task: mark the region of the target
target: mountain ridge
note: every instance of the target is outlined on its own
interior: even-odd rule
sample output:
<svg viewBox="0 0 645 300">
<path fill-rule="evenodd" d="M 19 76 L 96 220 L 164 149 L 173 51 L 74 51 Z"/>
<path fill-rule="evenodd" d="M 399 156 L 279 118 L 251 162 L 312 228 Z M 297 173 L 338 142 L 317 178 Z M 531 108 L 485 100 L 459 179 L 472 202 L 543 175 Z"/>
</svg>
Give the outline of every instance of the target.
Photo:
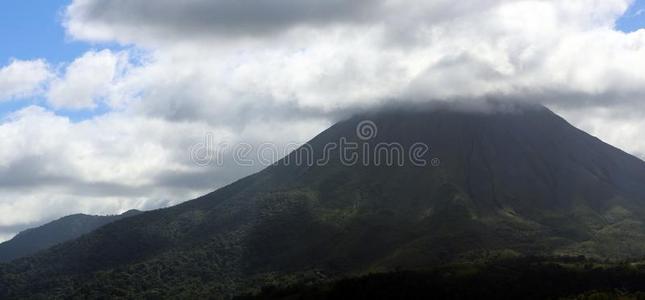
<svg viewBox="0 0 645 300">
<path fill-rule="evenodd" d="M 343 139 L 363 145 L 397 142 L 406 147 L 425 142 L 431 149 L 429 158 L 440 158 L 439 166 L 345 165 L 336 158 L 321 166 L 280 163 L 209 194 L 171 208 L 153 211 L 106 225 L 90 234 L 0 268 L 0 281 L 8 287 L 2 293 L 14 297 L 49 295 L 55 286 L 57 295 L 63 297 L 82 295 L 107 296 L 116 287 L 133 297 L 154 296 L 150 289 L 169 297 L 230 296 L 270 282 L 317 275 L 334 276 L 400 269 L 420 269 L 450 262 L 495 257 L 535 255 L 580 255 L 621 260 L 645 255 L 645 229 L 643 222 L 645 207 L 645 162 L 577 129 L 544 107 L 532 107 L 500 112 L 471 112 L 446 109 L 406 110 L 362 114 L 335 124 L 308 142 L 315 150 Z M 366 119 L 378 126 L 376 133 L 369 141 L 357 135 L 357 127 Z M 297 151 L 287 156 L 294 162 Z"/>
<path fill-rule="evenodd" d="M 67 241 L 72 240 L 90 232 L 102 226 L 121 219 L 142 213 L 137 210 L 130 210 L 122 214 L 118 215 L 101 216 L 80 214 L 69 215 L 37 227 L 27 229 L 19 233 L 11 239 L 0 244 L 0 262 L 9 262 L 16 259 L 32 255 L 38 252 Z"/>
</svg>

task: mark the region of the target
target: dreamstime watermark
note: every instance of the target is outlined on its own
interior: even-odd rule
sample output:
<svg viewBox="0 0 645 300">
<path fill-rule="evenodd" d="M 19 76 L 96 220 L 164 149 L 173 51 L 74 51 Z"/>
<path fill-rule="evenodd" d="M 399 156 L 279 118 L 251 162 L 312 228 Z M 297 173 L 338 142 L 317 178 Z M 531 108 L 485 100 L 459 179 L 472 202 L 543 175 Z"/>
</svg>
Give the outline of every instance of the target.
<svg viewBox="0 0 645 300">
<path fill-rule="evenodd" d="M 256 166 L 285 165 L 308 166 L 323 166 L 338 162 L 344 166 L 394 166 L 403 167 L 407 165 L 416 167 L 439 166 L 441 162 L 439 158 L 430 156 L 430 146 L 421 142 L 412 143 L 408 146 L 395 142 L 374 141 L 378 134 L 378 126 L 373 121 L 365 120 L 358 123 L 355 132 L 356 138 L 341 137 L 338 141 L 327 142 L 323 145 L 315 148 L 310 144 L 288 143 L 282 146 L 269 142 L 253 144 L 249 143 L 238 143 L 232 144 L 225 142 L 216 143 L 214 133 L 206 133 L 204 140 L 190 147 L 189 153 L 191 161 L 199 166 L 222 166 L 229 159 L 238 166 Z"/>
</svg>

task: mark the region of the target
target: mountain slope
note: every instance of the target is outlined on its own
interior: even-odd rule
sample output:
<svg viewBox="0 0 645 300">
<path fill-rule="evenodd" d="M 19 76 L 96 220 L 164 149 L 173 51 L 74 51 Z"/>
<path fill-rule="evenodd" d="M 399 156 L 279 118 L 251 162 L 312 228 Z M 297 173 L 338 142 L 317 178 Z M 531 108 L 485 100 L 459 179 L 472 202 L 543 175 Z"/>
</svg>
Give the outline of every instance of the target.
<svg viewBox="0 0 645 300">
<path fill-rule="evenodd" d="M 29 256 L 58 244 L 75 239 L 100 227 L 121 219 L 139 214 L 139 211 L 133 210 L 120 215 L 110 216 L 95 216 L 80 214 L 68 216 L 41 226 L 23 231 L 10 240 L 0 244 L 0 262 L 8 262 L 18 258 Z"/>
<path fill-rule="evenodd" d="M 282 162 L 210 194 L 171 208 L 150 212 L 107 225 L 90 234 L 30 258 L 19 260 L 0 269 L 0 293 L 14 297 L 42 295 L 73 296 L 158 296 L 195 297 L 232 295 L 267 283 L 313 277 L 317 278 L 396 269 L 419 269 L 447 262 L 517 255 L 584 255 L 592 257 L 620 259 L 645 255 L 645 229 L 642 223 L 645 209 L 645 163 L 577 129 L 544 107 L 498 108 L 493 113 L 471 112 L 440 108 L 390 111 L 360 115 L 333 126 L 309 142 L 317 158 L 322 158 L 326 145 L 345 140 L 373 150 L 379 143 L 399 142 L 406 150 L 418 142 L 433 148 L 427 158 L 440 158 L 440 166 L 414 166 L 408 161 L 402 166 L 346 165 L 339 159 L 340 149 L 330 150 L 328 163 L 311 166 Z M 357 124 L 370 119 L 378 128 L 378 135 L 366 141 L 357 136 Z M 295 162 L 298 151 L 286 158 Z"/>
</svg>

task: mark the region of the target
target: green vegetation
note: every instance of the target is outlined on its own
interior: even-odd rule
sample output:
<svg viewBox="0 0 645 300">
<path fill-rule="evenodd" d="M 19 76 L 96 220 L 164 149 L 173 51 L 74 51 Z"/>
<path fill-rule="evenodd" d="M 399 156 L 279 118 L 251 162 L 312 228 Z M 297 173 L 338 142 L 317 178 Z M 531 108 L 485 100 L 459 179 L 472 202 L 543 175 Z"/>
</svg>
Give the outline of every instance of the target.
<svg viewBox="0 0 645 300">
<path fill-rule="evenodd" d="M 331 281 L 319 282 L 302 282 L 286 285 L 267 285 L 258 293 L 238 296 L 239 300 L 258 299 L 440 299 L 645 299 L 645 266 L 625 263 L 609 264 L 578 257 L 566 257 L 548 258 L 527 257 L 479 264 L 455 264 L 424 271 L 403 271 L 384 273 L 377 273 Z"/>
<path fill-rule="evenodd" d="M 91 232 L 104 225 L 123 219 L 123 218 L 137 215 L 142 212 L 131 210 L 121 215 L 107 216 L 95 216 L 79 214 L 65 217 L 36 228 L 29 229 L 20 233 L 12 239 L 0 244 L 0 262 L 8 262 L 23 257 L 29 256 L 58 244 L 75 239 L 83 235 Z"/>
</svg>

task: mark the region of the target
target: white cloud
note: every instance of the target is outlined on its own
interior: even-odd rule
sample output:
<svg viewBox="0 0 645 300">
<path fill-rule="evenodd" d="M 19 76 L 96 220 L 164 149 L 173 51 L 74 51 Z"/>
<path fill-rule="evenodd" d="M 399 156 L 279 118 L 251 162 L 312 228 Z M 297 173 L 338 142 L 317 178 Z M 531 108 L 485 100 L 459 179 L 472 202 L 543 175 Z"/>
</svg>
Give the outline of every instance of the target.
<svg viewBox="0 0 645 300">
<path fill-rule="evenodd" d="M 110 90 L 115 82 L 122 74 L 128 66 L 128 56 L 125 52 L 114 53 L 109 50 L 105 50 L 97 52 L 91 51 L 78 58 L 67 67 L 63 76 L 52 81 L 47 96 L 49 103 L 57 108 L 68 108 L 73 109 L 94 108 L 97 103 L 109 95 Z"/>
<path fill-rule="evenodd" d="M 52 76 L 49 66 L 44 60 L 36 60 L 30 61 L 12 60 L 9 65 L 0 68 L 0 101 L 13 99 L 30 97 L 42 92 L 44 83 Z"/>
<path fill-rule="evenodd" d="M 522 1 L 489 0 L 472 3 L 437 0 L 420 2 L 373 0 L 367 9 L 356 9 L 354 1 L 332 1 L 325 4 L 343 11 L 335 14 L 325 9 L 311 12 L 316 3 L 283 1 L 284 6 L 262 1 L 245 5 L 231 4 L 225 1 L 196 0 L 186 3 L 167 1 L 152 3 L 145 1 L 111 2 L 100 0 L 77 0 L 68 8 L 66 22 L 70 34 L 78 39 L 120 41 L 154 49 L 150 63 L 119 83 L 121 103 L 134 96 L 139 110 L 147 114 L 171 119 L 194 118 L 225 120 L 250 116 L 248 109 L 255 106 L 260 111 L 307 111 L 316 115 L 345 110 L 349 107 L 370 105 L 395 98 L 409 100 L 524 96 L 528 94 L 557 97 L 563 92 L 589 96 L 612 93 L 622 96 L 641 92 L 645 77 L 639 70 L 645 61 L 645 32 L 626 34 L 613 30 L 614 21 L 626 10 L 630 0 Z M 235 18 L 219 16 L 223 11 L 232 13 Z M 331 15 L 319 20 L 319 14 Z M 286 4 L 296 5 L 286 10 Z"/>
<path fill-rule="evenodd" d="M 0 225 L 30 224 L 76 212 L 97 213 L 115 213 L 131 208 L 148 208 L 162 206 L 165 201 L 183 199 L 193 195 L 191 191 L 178 189 L 161 191 L 150 187 L 158 173 L 188 171 L 188 163 L 178 158 L 178 152 L 190 142 L 189 137 L 197 138 L 198 133 L 185 133 L 175 125 L 171 132 L 180 133 L 180 137 L 172 137 L 165 123 L 113 115 L 77 123 L 70 122 L 67 118 L 58 116 L 40 107 L 32 106 L 12 114 L 0 126 L 0 186 L 4 186 L 0 193 Z"/>
<path fill-rule="evenodd" d="M 31 106 L 11 114 L 0 123 L 0 223 L 0 232 L 2 227 L 17 228 L 31 224 L 36 224 L 74 213 L 103 214 L 116 214 L 133 208 L 148 209 L 162 207 L 191 199 L 259 170 L 262 166 L 240 167 L 233 164 L 205 167 L 197 165 L 190 159 L 189 151 L 193 145 L 202 141 L 206 133 L 212 134 L 218 141 L 225 141 L 230 145 L 243 141 L 247 143 L 273 142 L 284 144 L 288 142 L 302 142 L 327 125 L 308 122 L 262 123 L 279 131 L 268 135 L 258 123 L 235 132 L 225 127 L 215 127 L 201 121 L 176 123 L 160 119 L 115 112 L 81 122 L 73 122 L 39 106 Z"/>
</svg>

